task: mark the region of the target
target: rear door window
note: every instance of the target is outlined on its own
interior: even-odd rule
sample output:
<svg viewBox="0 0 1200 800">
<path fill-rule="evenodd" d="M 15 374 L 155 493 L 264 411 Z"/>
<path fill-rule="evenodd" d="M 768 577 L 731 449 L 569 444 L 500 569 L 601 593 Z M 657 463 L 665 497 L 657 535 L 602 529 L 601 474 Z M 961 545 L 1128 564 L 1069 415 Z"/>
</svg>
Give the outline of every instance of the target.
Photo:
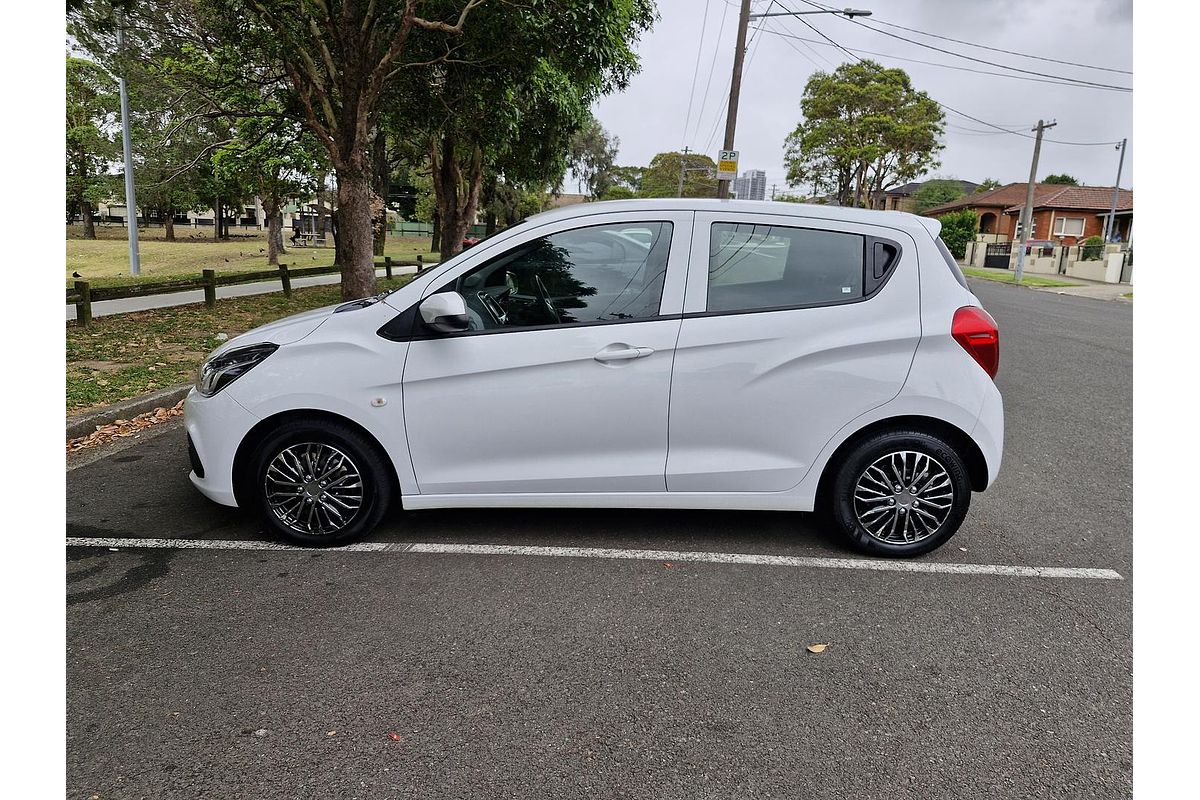
<svg viewBox="0 0 1200 800">
<path fill-rule="evenodd" d="M 857 300 L 864 296 L 865 237 L 857 234 L 786 226 L 743 223 L 715 223 L 711 226 L 707 312 L 732 312 L 829 304 Z"/>
</svg>

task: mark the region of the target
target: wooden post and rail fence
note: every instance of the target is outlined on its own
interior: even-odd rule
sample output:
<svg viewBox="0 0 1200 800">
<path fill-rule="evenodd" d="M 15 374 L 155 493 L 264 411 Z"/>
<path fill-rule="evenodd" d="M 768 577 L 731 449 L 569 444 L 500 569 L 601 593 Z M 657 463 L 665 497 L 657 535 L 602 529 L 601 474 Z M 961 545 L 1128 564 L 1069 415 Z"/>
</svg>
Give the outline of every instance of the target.
<svg viewBox="0 0 1200 800">
<path fill-rule="evenodd" d="M 339 273 L 341 268 L 337 265 L 294 269 L 282 263 L 277 270 L 220 274 L 211 269 L 204 269 L 201 277 L 113 287 L 92 287 L 87 280 L 76 280 L 71 288 L 66 288 L 66 304 L 76 306 L 76 318 L 79 325 L 87 327 L 92 321 L 92 306 L 93 302 L 151 296 L 203 289 L 205 305 L 211 309 L 215 307 L 218 287 L 279 279 L 284 297 L 292 297 L 292 279 Z M 381 263 L 376 261 L 376 269 L 384 268 L 388 279 L 393 278 L 393 266 L 418 266 L 418 275 L 425 268 L 437 265 L 424 263 L 421 259 L 398 261 L 387 255 Z"/>
</svg>

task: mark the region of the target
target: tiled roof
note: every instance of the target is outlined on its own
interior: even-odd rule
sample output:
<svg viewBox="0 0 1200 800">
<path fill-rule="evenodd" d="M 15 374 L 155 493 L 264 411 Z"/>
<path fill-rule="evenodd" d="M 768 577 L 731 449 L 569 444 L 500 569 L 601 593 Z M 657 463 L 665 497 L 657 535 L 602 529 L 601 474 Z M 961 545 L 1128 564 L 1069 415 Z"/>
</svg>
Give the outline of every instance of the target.
<svg viewBox="0 0 1200 800">
<path fill-rule="evenodd" d="M 923 186 L 926 181 L 920 182 L 912 182 L 884 190 L 883 194 L 888 195 L 895 195 L 908 196 L 914 194 Z M 958 180 L 966 194 L 970 194 L 980 185 L 970 181 Z"/>
<path fill-rule="evenodd" d="M 1094 210 L 1108 210 L 1111 206 L 1114 187 L 1070 186 L 1062 186 L 1061 191 L 1045 197 L 1035 196 L 1034 208 L 1052 208 Z M 1121 189 L 1118 193 L 1117 210 L 1131 210 L 1133 206 L 1133 191 Z M 1018 211 L 1024 204 L 1022 197 L 1022 202 L 1006 209 L 1006 213 Z"/>
<path fill-rule="evenodd" d="M 1085 187 L 1038 183 L 1035 187 L 1034 208 L 1055 208 L 1107 210 L 1111 203 L 1112 187 Z M 992 207 L 1001 206 L 1006 213 L 1018 210 L 1024 205 L 1028 185 L 1024 183 L 1012 183 L 990 191 L 968 195 L 952 202 L 926 210 L 924 214 L 928 216 L 936 216 L 950 211 L 981 206 Z M 1121 189 L 1118 199 L 1117 210 L 1132 210 L 1133 191 Z"/>
</svg>

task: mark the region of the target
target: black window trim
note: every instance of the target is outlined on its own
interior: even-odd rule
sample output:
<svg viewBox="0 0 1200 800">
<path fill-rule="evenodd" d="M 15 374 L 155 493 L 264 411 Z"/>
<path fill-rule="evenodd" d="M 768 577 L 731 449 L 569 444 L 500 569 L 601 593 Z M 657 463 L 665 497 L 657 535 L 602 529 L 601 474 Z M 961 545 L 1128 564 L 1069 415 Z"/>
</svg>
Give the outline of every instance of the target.
<svg viewBox="0 0 1200 800">
<path fill-rule="evenodd" d="M 709 224 L 709 240 L 711 248 L 712 225 L 721 224 L 767 226 L 858 236 L 863 239 L 863 283 L 864 291 L 869 282 L 875 284 L 872 289 L 861 296 L 850 299 L 746 309 L 685 312 L 682 316 L 687 319 L 811 309 L 854 304 L 867 301 L 878 295 L 890 280 L 903 258 L 904 250 L 900 243 L 892 239 L 864 233 L 809 226 L 725 220 L 713 219 Z M 896 255 L 890 261 L 882 278 L 868 280 L 868 270 L 874 271 L 874 247 L 876 243 L 894 248 Z M 706 278 L 705 285 L 706 295 L 705 299 L 706 305 L 708 300 L 707 263 L 705 263 Z"/>
<path fill-rule="evenodd" d="M 442 284 L 438 289 L 419 299 L 415 303 L 379 328 L 376 333 L 383 338 L 398 342 L 473 337 L 478 336 L 588 327 L 603 325 L 632 324 L 677 319 L 682 319 L 685 315 L 681 313 L 626 319 L 604 320 L 590 320 L 582 322 L 550 324 L 531 326 L 518 326 L 448 333 L 430 331 L 424 327 L 417 309 L 427 297 L 447 290 L 448 284 Z M 494 261 L 510 254 L 512 250 L 526 245 L 542 237 L 601 227 L 610 227 L 626 224 L 633 226 L 640 224 L 664 224 L 670 227 L 670 240 L 668 244 L 667 263 L 663 279 L 666 289 L 666 273 L 669 269 L 671 254 L 676 244 L 675 221 L 667 219 L 639 219 L 626 222 L 616 221 L 605 221 L 561 230 L 535 237 L 498 253 L 479 264 L 472 272 L 485 268 Z M 447 283 L 456 284 L 463 278 L 465 273 Z M 407 334 L 400 332 L 405 328 L 409 329 Z M 410 321 L 403 320 L 407 316 L 412 316 Z"/>
</svg>

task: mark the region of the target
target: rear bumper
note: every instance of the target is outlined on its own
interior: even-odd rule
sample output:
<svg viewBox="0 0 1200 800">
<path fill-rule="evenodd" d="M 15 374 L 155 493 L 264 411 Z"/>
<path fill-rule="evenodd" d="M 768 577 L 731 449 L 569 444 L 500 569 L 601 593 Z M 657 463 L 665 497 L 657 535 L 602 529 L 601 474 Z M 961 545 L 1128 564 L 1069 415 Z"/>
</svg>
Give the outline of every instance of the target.
<svg viewBox="0 0 1200 800">
<path fill-rule="evenodd" d="M 226 390 L 211 397 L 205 397 L 192 389 L 185 402 L 185 426 L 189 442 L 189 456 L 192 462 L 191 481 L 202 494 L 221 505 L 237 506 L 233 485 L 233 466 L 238 446 L 258 419 L 237 402 Z"/>
</svg>

